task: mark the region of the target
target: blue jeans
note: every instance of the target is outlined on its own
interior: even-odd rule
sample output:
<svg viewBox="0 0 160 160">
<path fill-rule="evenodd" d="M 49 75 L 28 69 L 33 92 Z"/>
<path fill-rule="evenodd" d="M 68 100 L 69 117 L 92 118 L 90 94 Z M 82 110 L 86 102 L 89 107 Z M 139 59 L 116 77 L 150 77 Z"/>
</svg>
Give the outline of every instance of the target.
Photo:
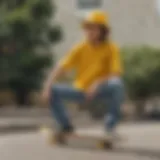
<svg viewBox="0 0 160 160">
<path fill-rule="evenodd" d="M 106 111 L 108 106 L 109 108 L 104 118 L 105 126 L 105 130 L 111 131 L 115 128 L 120 119 L 120 108 L 123 102 L 124 92 L 124 88 L 123 83 L 120 78 L 113 78 L 100 85 L 94 98 L 95 99 L 99 100 L 101 99 L 106 100 L 108 105 L 106 107 Z M 63 128 L 64 127 L 70 126 L 71 124 L 70 118 L 66 108 L 63 103 L 63 100 L 67 100 L 74 101 L 78 103 L 85 101 L 85 96 L 84 92 L 81 91 L 71 87 L 71 86 L 60 84 L 62 85 L 56 85 L 52 87 L 51 95 L 51 108 L 52 114 L 59 126 Z"/>
</svg>

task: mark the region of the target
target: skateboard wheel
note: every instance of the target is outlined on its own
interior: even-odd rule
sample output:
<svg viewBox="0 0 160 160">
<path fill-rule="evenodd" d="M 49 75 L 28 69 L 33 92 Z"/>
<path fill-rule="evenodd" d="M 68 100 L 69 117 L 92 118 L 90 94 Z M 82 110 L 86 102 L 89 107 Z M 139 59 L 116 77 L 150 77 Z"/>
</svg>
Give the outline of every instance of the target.
<svg viewBox="0 0 160 160">
<path fill-rule="evenodd" d="M 55 143 L 53 144 L 65 145 L 66 143 L 66 138 L 64 134 L 56 134 L 52 136 L 51 140 L 52 144 Z"/>
<path fill-rule="evenodd" d="M 106 141 L 101 141 L 97 146 L 99 147 L 97 148 L 104 149 L 113 149 L 113 145 L 112 142 Z"/>
<path fill-rule="evenodd" d="M 49 136 L 49 137 L 48 141 L 50 145 L 56 144 L 57 143 L 56 140 L 55 136 L 52 134 L 50 135 Z"/>
</svg>

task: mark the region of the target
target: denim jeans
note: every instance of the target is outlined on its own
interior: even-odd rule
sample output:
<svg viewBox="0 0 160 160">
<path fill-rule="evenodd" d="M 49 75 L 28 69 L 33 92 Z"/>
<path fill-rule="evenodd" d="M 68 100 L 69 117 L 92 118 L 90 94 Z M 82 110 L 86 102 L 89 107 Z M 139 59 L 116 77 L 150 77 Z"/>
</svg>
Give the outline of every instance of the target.
<svg viewBox="0 0 160 160">
<path fill-rule="evenodd" d="M 105 125 L 105 129 L 109 131 L 112 131 L 116 126 L 120 119 L 120 108 L 123 102 L 124 92 L 124 88 L 123 83 L 120 78 L 112 78 L 107 81 L 99 86 L 99 89 L 98 87 L 95 97 L 93 98 L 99 100 L 101 99 L 106 100 L 108 105 L 107 104 L 106 108 L 109 107 L 109 108 L 104 118 Z M 60 85 L 56 85 L 52 87 L 51 94 L 51 108 L 52 114 L 59 126 L 63 128 L 69 126 L 73 123 L 71 123 L 69 115 L 66 108 L 63 103 L 64 100 L 73 101 L 79 103 L 85 101 L 85 96 L 84 92 L 67 85 L 62 84 Z"/>
</svg>

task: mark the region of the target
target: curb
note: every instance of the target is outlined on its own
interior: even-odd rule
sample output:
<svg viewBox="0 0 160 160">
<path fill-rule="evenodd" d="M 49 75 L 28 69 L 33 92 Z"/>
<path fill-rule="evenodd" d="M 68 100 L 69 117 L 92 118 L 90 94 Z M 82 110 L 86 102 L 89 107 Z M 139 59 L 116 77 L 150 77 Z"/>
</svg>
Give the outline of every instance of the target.
<svg viewBox="0 0 160 160">
<path fill-rule="evenodd" d="M 0 127 L 0 135 L 3 134 L 20 133 L 25 132 L 25 133 L 28 132 L 33 132 L 37 131 L 40 127 L 42 125 L 36 125 L 32 124 L 34 125 L 25 125 L 27 126 L 21 125 L 12 125 Z"/>
</svg>

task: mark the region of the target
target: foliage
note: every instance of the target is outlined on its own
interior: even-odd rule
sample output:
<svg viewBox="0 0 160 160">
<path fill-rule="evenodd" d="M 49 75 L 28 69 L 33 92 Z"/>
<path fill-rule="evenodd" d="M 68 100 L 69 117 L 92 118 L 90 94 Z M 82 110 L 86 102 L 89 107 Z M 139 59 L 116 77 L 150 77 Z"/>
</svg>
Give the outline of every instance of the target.
<svg viewBox="0 0 160 160">
<path fill-rule="evenodd" d="M 0 66 L 0 72 L 1 76 L 0 83 L 0 87 L 7 88 L 11 88 L 17 95 L 17 99 L 19 103 L 26 103 L 26 100 L 25 100 L 30 92 L 39 88 L 41 84 L 44 74 L 44 69 L 50 66 L 53 60 L 52 59 L 51 51 L 50 49 L 52 45 L 60 40 L 61 36 L 61 28 L 57 25 L 55 25 L 51 18 L 54 16 L 55 8 L 51 0 L 1 0 L 0 3 Z"/>
<path fill-rule="evenodd" d="M 129 92 L 131 98 L 134 99 L 146 99 L 151 96 L 158 95 L 159 95 L 160 91 L 160 49 L 155 48 L 147 46 L 144 46 L 140 47 L 131 47 L 123 48 L 122 51 L 122 56 L 124 63 L 125 72 L 124 76 L 125 82 Z"/>
<path fill-rule="evenodd" d="M 124 67 L 124 80 L 126 87 L 127 94 L 128 94 L 130 99 L 132 99 L 135 106 L 136 114 L 138 118 L 142 117 L 144 114 L 146 100 L 151 97 L 158 96 L 160 95 L 160 49 L 148 46 L 134 46 L 132 47 L 126 47 L 122 48 L 121 53 L 122 60 Z M 93 103 L 89 109 L 89 111 L 93 118 L 101 118 L 103 117 L 106 110 L 106 106 L 102 103 L 94 103 L 94 106 Z"/>
<path fill-rule="evenodd" d="M 124 63 L 125 72 L 124 73 L 124 78 L 127 90 L 129 96 L 133 101 L 135 105 L 135 108 L 136 114 L 138 118 L 143 117 L 147 100 L 155 96 L 159 96 L 160 94 L 160 49 L 152 47 L 146 46 L 142 46 L 140 47 L 127 47 L 122 49 L 122 56 Z"/>
</svg>

